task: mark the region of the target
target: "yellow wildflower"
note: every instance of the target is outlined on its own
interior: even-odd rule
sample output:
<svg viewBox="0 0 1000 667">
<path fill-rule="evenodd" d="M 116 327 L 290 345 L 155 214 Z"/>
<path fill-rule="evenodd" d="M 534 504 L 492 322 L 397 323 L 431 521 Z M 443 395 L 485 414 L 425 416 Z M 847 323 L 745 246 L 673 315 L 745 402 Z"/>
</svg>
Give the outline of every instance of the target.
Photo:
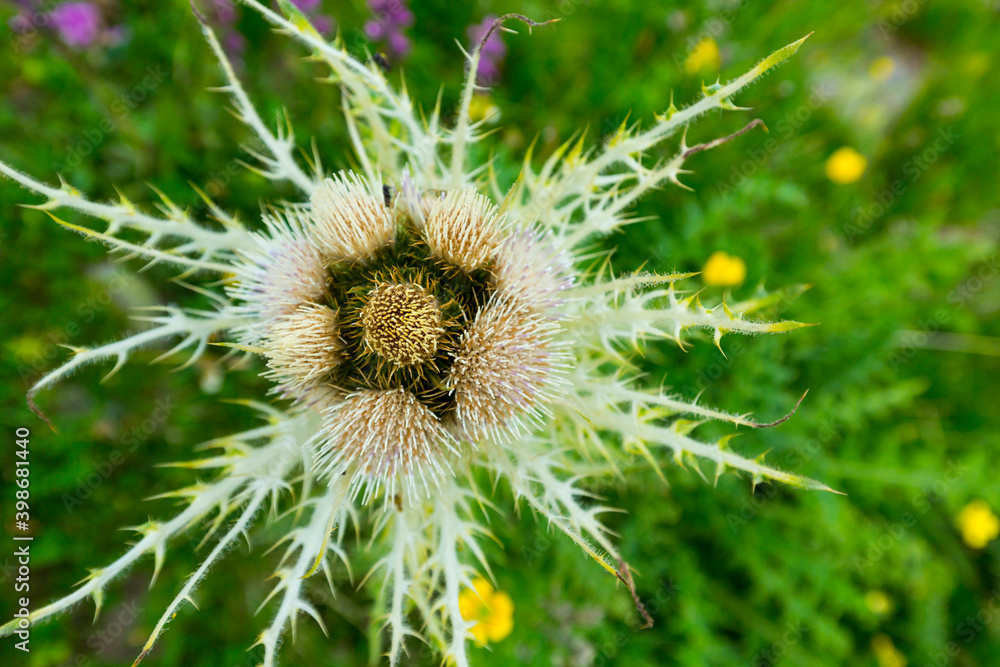
<svg viewBox="0 0 1000 667">
<path fill-rule="evenodd" d="M 884 634 L 878 634 L 872 638 L 871 645 L 879 667 L 905 667 L 907 664 L 907 659 L 894 645 L 891 638 Z"/>
<path fill-rule="evenodd" d="M 471 630 L 476 640 L 483 644 L 490 642 L 500 642 L 512 632 L 514 604 L 509 595 L 502 591 L 495 591 L 493 587 L 486 579 L 478 578 L 473 582 L 474 590 L 467 589 L 462 591 L 459 597 L 459 606 L 463 619 L 478 622 Z"/>
<path fill-rule="evenodd" d="M 873 60 L 869 67 L 869 73 L 872 78 L 879 82 L 887 80 L 893 73 L 895 69 L 895 61 L 890 57 L 884 55 Z"/>
<path fill-rule="evenodd" d="M 11 340 L 6 343 L 6 347 L 11 351 L 19 362 L 26 364 L 45 358 L 45 351 L 46 344 L 44 340 L 33 336 L 25 335 L 18 338 Z"/>
<path fill-rule="evenodd" d="M 986 53 L 980 52 L 969 56 L 963 63 L 963 68 L 971 77 L 979 77 L 989 69 L 990 65 L 990 56 Z"/>
<path fill-rule="evenodd" d="M 828 159 L 825 166 L 826 173 L 829 179 L 838 184 L 848 184 L 856 182 L 863 174 L 867 166 L 867 159 L 854 149 L 850 147 L 843 147 L 836 150 Z"/>
<path fill-rule="evenodd" d="M 710 37 L 705 37 L 691 50 L 684 64 L 685 71 L 689 74 L 695 74 L 705 71 L 714 71 L 719 69 L 721 62 L 719 49 L 717 43 Z"/>
<path fill-rule="evenodd" d="M 982 549 L 991 541 L 1000 535 L 1000 521 L 985 501 L 975 500 L 966 505 L 958 515 L 958 523 L 963 539 L 967 545 L 975 549 Z"/>
<path fill-rule="evenodd" d="M 493 124 L 499 121 L 501 116 L 501 110 L 489 95 L 474 95 L 470 101 L 469 114 L 471 120 L 478 121 L 486 120 L 488 123 Z"/>
<path fill-rule="evenodd" d="M 884 591 L 878 590 L 872 590 L 865 594 L 865 602 L 870 611 L 875 614 L 880 616 L 886 614 L 891 608 L 891 601 L 889 597 Z"/>
<path fill-rule="evenodd" d="M 743 282 L 746 276 L 746 265 L 743 259 L 737 256 L 733 256 L 721 251 L 715 251 L 708 259 L 702 271 L 702 278 L 706 284 L 714 286 L 734 286 Z"/>
</svg>

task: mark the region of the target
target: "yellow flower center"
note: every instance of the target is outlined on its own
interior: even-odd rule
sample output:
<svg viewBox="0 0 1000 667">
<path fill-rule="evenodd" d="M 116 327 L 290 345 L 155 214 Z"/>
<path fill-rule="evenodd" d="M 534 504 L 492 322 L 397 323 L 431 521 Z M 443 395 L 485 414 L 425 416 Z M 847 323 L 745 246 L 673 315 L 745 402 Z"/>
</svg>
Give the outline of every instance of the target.
<svg viewBox="0 0 1000 667">
<path fill-rule="evenodd" d="M 364 340 L 370 349 L 384 358 L 401 366 L 423 363 L 432 360 L 437 353 L 438 341 L 444 332 L 441 310 L 435 298 L 419 285 L 408 283 L 404 284 L 381 284 L 372 291 L 359 316 L 364 330 Z"/>
</svg>

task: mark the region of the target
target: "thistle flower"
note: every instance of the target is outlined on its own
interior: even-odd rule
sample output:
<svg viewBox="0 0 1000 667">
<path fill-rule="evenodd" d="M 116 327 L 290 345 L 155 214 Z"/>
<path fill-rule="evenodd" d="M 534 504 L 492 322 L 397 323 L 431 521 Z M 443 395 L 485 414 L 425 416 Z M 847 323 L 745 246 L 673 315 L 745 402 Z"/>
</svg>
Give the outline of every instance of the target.
<svg viewBox="0 0 1000 667">
<path fill-rule="evenodd" d="M 302 167 L 290 127 L 272 131 L 257 114 L 211 28 L 202 20 L 202 30 L 221 67 L 238 116 L 260 139 L 258 171 L 274 182 L 288 181 L 301 192 L 297 202 L 266 206 L 256 231 L 246 228 L 200 190 L 218 227 L 203 226 L 164 196 L 155 216 L 129 202 L 94 202 L 66 183 L 53 188 L 0 162 L 0 173 L 46 199 L 40 206 L 60 224 L 122 251 L 210 278 L 198 292 L 211 298 L 211 308 L 167 307 L 147 318 L 154 326 L 123 340 L 75 351 L 71 360 L 43 377 L 28 393 L 33 409 L 38 393 L 87 363 L 114 358 L 114 374 L 139 346 L 179 338 L 167 355 L 191 351 L 190 364 L 214 339 L 261 360 L 256 369 L 274 381 L 273 398 L 247 402 L 268 420 L 265 425 L 203 444 L 216 454 L 182 464 L 201 472 L 203 480 L 170 494 L 184 504 L 174 517 L 137 526 L 139 538 L 117 561 L 93 571 L 75 592 L 30 613 L 34 624 L 92 596 L 99 608 L 104 590 L 147 553 L 154 557 L 154 580 L 164 561 L 168 542 L 220 511 L 208 528 L 215 545 L 164 611 L 137 660 L 141 661 L 211 568 L 269 504 L 289 506 L 296 522 L 283 537 L 269 620 L 257 638 L 265 665 L 274 665 L 282 637 L 301 612 L 321 619 L 304 595 L 310 577 L 322 570 L 333 586 L 333 570 L 352 557 L 347 527 L 366 533 L 381 556 L 368 583 L 380 598 L 390 663 L 399 664 L 407 637 L 419 635 L 454 665 L 468 665 L 467 641 L 482 634 L 467 593 L 488 590 L 481 580 L 489 570 L 483 550 L 486 479 L 502 485 L 635 594 L 629 573 L 599 516 L 608 510 L 585 490 L 587 476 L 614 473 L 629 457 L 640 456 L 657 468 L 666 456 L 701 473 L 699 459 L 715 465 L 715 478 L 728 470 L 809 489 L 829 488 L 731 451 L 727 438 L 707 443 L 695 439 L 687 416 L 753 427 L 765 425 L 644 386 L 627 371 L 626 352 L 656 338 L 682 342 L 688 329 L 706 329 L 718 344 L 725 333 L 787 332 L 802 324 L 751 319 L 762 300 L 707 305 L 674 285 L 692 274 L 614 276 L 608 263 L 592 259 L 594 242 L 628 223 L 631 204 L 662 182 L 678 183 L 687 159 L 745 132 L 689 147 L 682 135 L 676 153 L 649 166 L 643 158 L 707 111 L 735 109 L 731 96 L 796 52 L 804 39 L 785 47 L 729 83 L 712 85 L 691 107 L 670 107 L 646 130 L 624 124 L 605 146 L 587 149 L 582 136 L 561 147 L 538 168 L 528 155 L 516 182 L 503 185 L 487 165 L 470 163 L 470 147 L 486 135 L 468 116 L 483 46 L 506 19 L 525 17 L 501 16 L 471 51 L 455 127 L 443 127 L 440 107 L 421 117 L 406 92 L 392 89 L 377 66 L 356 61 L 339 43 L 326 42 L 293 3 L 282 1 L 280 14 L 255 0 L 243 2 L 306 47 L 343 89 L 345 116 L 358 171 L 327 174 L 318 158 Z M 56 209 L 69 209 L 107 223 L 101 231 L 56 218 Z"/>
</svg>

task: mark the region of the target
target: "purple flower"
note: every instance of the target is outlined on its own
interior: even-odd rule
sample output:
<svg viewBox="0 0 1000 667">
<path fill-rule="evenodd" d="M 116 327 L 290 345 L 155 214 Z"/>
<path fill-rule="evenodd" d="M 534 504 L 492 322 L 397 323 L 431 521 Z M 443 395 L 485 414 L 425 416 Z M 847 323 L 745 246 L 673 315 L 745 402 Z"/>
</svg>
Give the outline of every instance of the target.
<svg viewBox="0 0 1000 667">
<path fill-rule="evenodd" d="M 216 16 L 220 22 L 228 25 L 236 22 L 237 18 L 236 8 L 233 0 L 214 0 L 214 7 Z"/>
<path fill-rule="evenodd" d="M 402 31 L 397 29 L 390 33 L 387 41 L 390 51 L 401 57 L 405 57 L 410 52 L 410 40 Z"/>
<path fill-rule="evenodd" d="M 224 37 L 224 43 L 228 52 L 238 57 L 244 53 L 246 49 L 246 38 L 239 32 L 234 30 L 227 33 Z"/>
<path fill-rule="evenodd" d="M 100 32 L 102 19 L 99 9 L 93 4 L 89 2 L 70 2 L 59 5 L 51 12 L 51 19 L 61 39 L 68 45 L 72 47 L 86 47 L 92 44 L 97 38 Z"/>
<path fill-rule="evenodd" d="M 239 32 L 236 25 L 239 20 L 239 11 L 236 5 L 237 0 L 212 0 L 211 4 L 213 8 L 215 17 L 221 25 L 221 41 L 233 64 L 237 69 L 241 69 L 244 64 L 242 55 L 246 52 L 247 43 L 245 37 Z"/>
<path fill-rule="evenodd" d="M 8 22 L 8 27 L 16 34 L 25 34 L 31 31 L 33 27 L 30 19 L 24 14 L 19 14 L 10 18 Z"/>
<path fill-rule="evenodd" d="M 365 22 L 364 31 L 367 37 L 372 40 L 375 41 L 381 40 L 384 36 L 386 29 L 382 23 L 373 19 Z"/>
<path fill-rule="evenodd" d="M 332 32 L 335 24 L 333 18 L 329 16 L 323 15 L 317 13 L 321 8 L 322 0 L 290 0 L 303 13 L 309 15 L 310 20 L 317 31 L 324 34 Z"/>
<path fill-rule="evenodd" d="M 477 77 L 481 83 L 496 81 L 500 75 L 500 65 L 507 53 L 507 47 L 503 41 L 499 30 L 494 30 L 483 45 L 480 54 L 480 59 L 477 70 Z M 480 24 L 472 24 L 467 27 L 467 35 L 470 39 L 472 47 L 477 48 L 496 21 L 496 15 L 487 15 Z"/>
<path fill-rule="evenodd" d="M 373 14 L 374 14 L 385 22 L 401 28 L 412 26 L 414 21 L 414 15 L 405 4 L 405 0 L 369 0 L 369 7 Z"/>
<path fill-rule="evenodd" d="M 312 16 L 312 22 L 317 31 L 323 34 L 328 34 L 333 32 L 335 24 L 333 17 L 323 15 Z"/>
<path fill-rule="evenodd" d="M 500 30 L 498 29 L 492 32 L 482 48 L 481 54 L 483 58 L 491 60 L 501 60 L 506 56 L 507 48 L 502 39 Z M 481 42 L 495 22 L 497 17 L 494 15 L 488 15 L 478 24 L 473 24 L 467 27 L 467 33 L 472 43 L 473 48 Z"/>
<path fill-rule="evenodd" d="M 390 53 L 397 57 L 405 57 L 411 49 L 410 41 L 403 31 L 414 24 L 414 16 L 402 0 L 369 0 L 368 4 L 373 16 L 365 23 L 365 34 L 373 41 L 385 42 Z"/>
<path fill-rule="evenodd" d="M 500 66 L 493 61 L 483 57 L 478 64 L 477 73 L 477 77 L 479 85 L 488 85 L 499 80 L 500 76 Z"/>
</svg>

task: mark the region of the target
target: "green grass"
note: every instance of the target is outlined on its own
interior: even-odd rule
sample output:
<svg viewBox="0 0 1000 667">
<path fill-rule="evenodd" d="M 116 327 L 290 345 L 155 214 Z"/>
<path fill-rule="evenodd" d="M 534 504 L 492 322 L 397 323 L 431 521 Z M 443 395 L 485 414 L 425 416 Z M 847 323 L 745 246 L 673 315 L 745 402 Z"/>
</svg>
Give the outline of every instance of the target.
<svg viewBox="0 0 1000 667">
<path fill-rule="evenodd" d="M 734 298 L 752 295 L 755 286 L 813 285 L 797 299 L 780 301 L 772 315 L 820 324 L 785 335 L 723 340 L 724 357 L 707 339 L 686 353 L 666 344 L 654 346 L 641 362 L 652 378 L 724 409 L 777 419 L 810 389 L 796 417 L 774 429 L 743 434 L 735 447 L 844 491 L 847 497 L 797 491 L 726 476 L 713 488 L 694 473 L 666 464 L 667 487 L 649 469 L 630 470 L 627 483 L 600 488 L 611 504 L 628 510 L 611 521 L 657 625 L 641 631 L 628 593 L 527 512 L 492 524 L 501 544 L 488 547 L 499 583 L 516 601 L 514 633 L 489 651 L 473 649 L 479 665 L 574 665 L 877 665 L 872 638 L 885 634 L 912 665 L 991 665 L 1000 653 L 1000 541 L 976 551 L 964 546 L 954 518 L 967 501 L 983 497 L 1000 511 L 1000 396 L 997 171 L 1000 89 L 995 13 L 979 0 L 939 3 L 809 2 L 723 3 L 526 2 L 414 2 L 413 54 L 403 65 L 410 93 L 430 109 L 442 83 L 444 109 L 456 105 L 463 64 L 454 40 L 485 14 L 518 11 L 540 20 L 563 15 L 561 24 L 505 37 L 509 49 L 502 80 L 491 94 L 503 113 L 495 143 L 500 174 L 512 179 L 526 145 L 538 134 L 538 160 L 585 125 L 595 142 L 629 118 L 648 122 L 670 102 L 693 100 L 702 81 L 682 68 L 690 41 L 708 31 L 722 48 L 722 78 L 735 76 L 772 50 L 815 31 L 794 59 L 737 97 L 754 111 L 705 118 L 690 130 L 689 143 L 723 136 L 758 116 L 769 126 L 690 160 L 692 193 L 669 187 L 640 202 L 636 216 L 658 216 L 610 239 L 618 269 L 695 270 L 718 248 L 746 259 L 749 276 Z M 251 373 L 226 372 L 215 395 L 203 392 L 219 372 L 206 362 L 174 374 L 146 350 L 109 382 L 97 384 L 109 367 L 88 368 L 39 397 L 60 430 L 55 435 L 27 410 L 24 397 L 32 377 L 66 357 L 57 344 L 82 345 L 112 339 L 131 327 L 129 307 L 192 300 L 163 267 L 136 274 L 140 262 L 112 263 L 102 247 L 60 229 L 41 212 L 17 206 L 37 201 L 5 180 L 0 183 L 0 348 L 2 421 L 32 428 L 33 601 L 52 599 L 123 550 L 128 535 L 115 529 L 169 513 L 168 502 L 138 502 L 191 480 L 186 473 L 152 466 L 186 457 L 191 445 L 254 421 L 249 413 L 220 399 L 263 396 L 268 384 Z M 185 2 L 109 3 L 109 13 L 132 33 L 126 43 L 108 50 L 72 52 L 46 33 L 16 52 L 4 37 L 0 59 L 0 158 L 38 177 L 55 182 L 57 171 L 93 197 L 114 198 L 116 184 L 135 202 L 150 202 L 149 180 L 181 204 L 197 204 L 187 182 L 215 182 L 219 202 L 253 220 L 260 200 L 288 195 L 232 162 L 248 134 L 208 89 L 222 80 Z M 135 569 L 110 591 L 96 626 L 89 605 L 34 630 L 30 657 L 0 641 L 0 662 L 35 665 L 129 665 L 161 612 L 195 562 L 200 532 L 172 548 L 156 588 L 147 592 L 151 562 Z M 253 664 L 249 646 L 274 558 L 261 556 L 273 534 L 255 533 L 252 555 L 232 553 L 196 594 L 201 612 L 185 609 L 171 625 L 149 664 L 207 666 Z M 303 145 L 314 136 L 331 169 L 351 166 L 337 90 L 313 80 L 321 70 L 246 11 L 239 27 L 249 41 L 244 76 L 266 119 L 287 106 Z M 370 664 L 370 592 L 351 587 L 345 576 L 336 598 L 315 593 L 331 637 L 303 618 L 283 664 Z M 824 176 L 824 160 L 840 146 L 854 146 L 870 160 L 864 177 L 852 185 L 835 185 Z M 11 427 L 4 434 L 0 506 L 6 533 L 12 532 L 14 452 Z M 351 44 L 367 13 L 362 2 L 325 3 Z M 875 81 L 868 67 L 885 55 L 897 66 L 888 82 Z M 14 583 L 0 571 L 0 614 L 11 614 Z M 880 615 L 865 600 L 875 590 L 891 601 Z M 438 664 L 413 644 L 414 664 Z M 364 554 L 354 572 L 356 583 L 367 572 Z M 6 535 L 0 565 L 12 563 Z M 0 22 L 13 15 L 9 4 L 0 7 Z M 706 424 L 706 435 L 728 432 Z"/>
</svg>

